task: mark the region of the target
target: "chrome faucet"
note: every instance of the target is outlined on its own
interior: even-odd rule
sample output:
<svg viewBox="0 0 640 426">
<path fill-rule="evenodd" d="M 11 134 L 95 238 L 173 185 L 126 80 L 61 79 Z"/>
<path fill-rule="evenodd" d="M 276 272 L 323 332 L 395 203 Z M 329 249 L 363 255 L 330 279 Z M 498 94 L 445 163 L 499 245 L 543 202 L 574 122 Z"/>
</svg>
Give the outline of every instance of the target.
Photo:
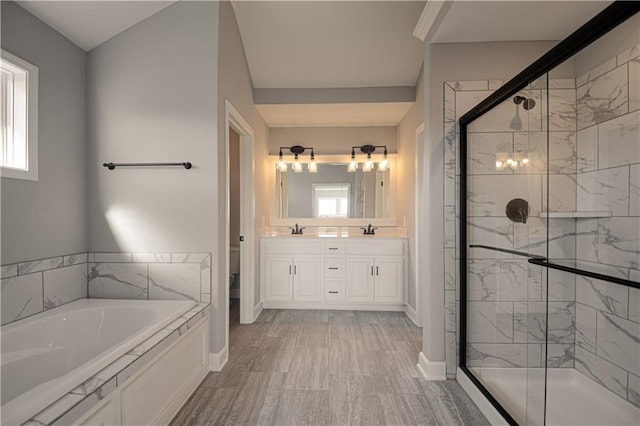
<svg viewBox="0 0 640 426">
<path fill-rule="evenodd" d="M 360 228 L 364 231 L 364 235 L 375 235 L 375 229 L 377 229 L 377 227 L 372 227 L 372 226 L 370 223 L 367 228 L 363 227 Z"/>
<path fill-rule="evenodd" d="M 295 227 L 290 227 L 288 228 L 292 230 L 291 234 L 294 235 L 301 235 L 303 234 L 302 230 L 306 228 L 304 227 L 298 227 L 298 225 L 296 222 Z"/>
</svg>

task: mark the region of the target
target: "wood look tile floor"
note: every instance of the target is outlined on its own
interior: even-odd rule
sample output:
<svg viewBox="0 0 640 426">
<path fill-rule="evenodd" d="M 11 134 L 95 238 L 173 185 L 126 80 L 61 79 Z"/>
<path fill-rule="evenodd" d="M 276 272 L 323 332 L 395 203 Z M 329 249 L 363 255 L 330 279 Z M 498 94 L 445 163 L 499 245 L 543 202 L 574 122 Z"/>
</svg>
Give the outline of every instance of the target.
<svg viewBox="0 0 640 426">
<path fill-rule="evenodd" d="M 455 381 L 434 382 L 423 380 L 416 366 L 421 346 L 422 331 L 409 320 L 404 313 L 391 312 L 305 310 L 265 310 L 253 325 L 239 325 L 239 309 L 236 303 L 231 307 L 229 360 L 222 372 L 209 374 L 171 422 L 173 426 L 222 424 L 233 425 L 344 425 L 351 424 L 396 425 L 488 425 L 487 420 Z"/>
</svg>

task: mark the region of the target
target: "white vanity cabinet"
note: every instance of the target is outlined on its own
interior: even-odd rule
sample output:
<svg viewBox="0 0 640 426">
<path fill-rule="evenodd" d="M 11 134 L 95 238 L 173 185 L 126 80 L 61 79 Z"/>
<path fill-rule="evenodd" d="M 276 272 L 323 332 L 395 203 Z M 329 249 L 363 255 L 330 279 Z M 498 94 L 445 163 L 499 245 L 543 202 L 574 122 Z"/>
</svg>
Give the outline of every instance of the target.
<svg viewBox="0 0 640 426">
<path fill-rule="evenodd" d="M 406 239 L 400 238 L 358 238 L 330 239 L 307 237 L 268 237 L 261 240 L 261 283 L 264 308 L 310 308 L 400 310 L 404 308 L 405 300 Z"/>
</svg>

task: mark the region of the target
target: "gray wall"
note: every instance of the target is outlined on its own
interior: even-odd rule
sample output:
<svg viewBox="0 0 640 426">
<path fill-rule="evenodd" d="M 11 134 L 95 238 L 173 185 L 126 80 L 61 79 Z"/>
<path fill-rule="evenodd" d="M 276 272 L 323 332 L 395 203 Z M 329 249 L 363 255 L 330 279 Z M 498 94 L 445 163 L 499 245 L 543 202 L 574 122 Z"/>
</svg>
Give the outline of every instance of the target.
<svg viewBox="0 0 640 426">
<path fill-rule="evenodd" d="M 346 155 L 350 154 L 352 146 L 359 146 L 367 144 L 378 145 L 386 145 L 390 153 L 397 153 L 397 127 L 382 126 L 380 127 L 285 127 L 279 128 L 275 127 L 269 129 L 269 154 L 274 155 L 278 154 L 280 146 L 302 145 L 308 147 L 313 147 L 316 155 L 324 154 L 328 155 L 339 154 Z"/>
<path fill-rule="evenodd" d="M 86 251 L 87 247 L 85 158 L 86 152 L 86 72 L 86 53 L 58 33 L 13 2 L 1 1 L 1 42 L 2 48 L 39 67 L 39 103 L 38 142 L 39 178 L 37 182 L 5 178 L 1 179 L 2 221 L 1 263 L 5 264 Z"/>
<path fill-rule="evenodd" d="M 444 303 L 444 234 L 443 202 L 444 196 L 443 161 L 444 155 L 443 120 L 443 85 L 445 81 L 510 79 L 556 44 L 552 42 L 497 42 L 495 43 L 467 43 L 433 44 L 425 43 L 425 67 L 424 71 L 425 91 L 425 146 L 418 151 L 419 168 L 425 170 L 420 179 L 422 187 L 418 195 L 421 230 L 418 239 L 418 250 L 421 260 L 418 273 L 420 280 L 423 315 L 423 352 L 427 359 L 434 362 L 445 362 Z"/>
<path fill-rule="evenodd" d="M 262 118 L 255 108 L 253 102 L 253 87 L 234 11 L 229 1 L 219 2 L 220 27 L 219 32 L 218 102 L 219 140 L 224 142 L 224 116 L 225 100 L 229 100 L 251 127 L 254 132 L 254 158 L 255 228 L 259 227 L 269 219 L 269 203 L 273 200 L 274 192 L 268 189 L 273 187 L 274 174 L 269 162 L 267 151 L 268 129 Z M 224 277 L 224 264 L 229 261 L 225 258 L 223 231 L 226 225 L 223 213 L 226 209 L 225 200 L 221 198 L 220 203 L 219 227 L 221 231 L 219 243 L 220 261 L 218 265 L 218 277 L 214 276 L 213 283 L 219 282 L 218 290 L 222 295 L 223 285 L 228 285 L 228 277 Z M 224 143 L 220 142 L 218 154 L 220 159 L 218 172 L 219 190 L 222 194 L 226 179 L 223 159 L 227 156 L 224 150 Z M 254 286 L 254 306 L 260 302 L 259 272 L 256 272 Z M 259 271 L 259 232 L 256 232 L 254 259 L 255 271 Z M 219 336 L 222 340 L 218 339 L 215 334 L 211 344 L 215 352 L 219 351 L 224 343 L 224 333 Z M 224 324 L 224 317 L 212 315 L 214 328 L 223 329 L 219 324 Z M 220 310 L 225 305 L 220 304 Z"/>
<path fill-rule="evenodd" d="M 229 153 L 230 175 L 229 180 L 230 192 L 229 196 L 230 202 L 229 210 L 230 214 L 230 245 L 238 245 L 240 233 L 240 136 L 232 129 L 230 129 L 229 136 Z"/>
<path fill-rule="evenodd" d="M 211 2 L 178 2 L 111 39 L 89 53 L 88 66 L 89 151 L 87 173 L 89 181 L 89 247 L 91 251 L 184 252 L 212 252 L 213 271 L 218 271 L 220 233 L 218 227 L 219 206 L 218 185 L 218 105 L 217 81 L 218 65 L 218 4 Z M 195 167 L 188 171 L 181 168 L 151 168 L 107 170 L 100 165 L 108 161 L 119 162 L 191 161 Z M 219 320 L 220 301 L 212 290 L 213 306 L 212 348 L 219 344 L 224 322 Z"/>
</svg>

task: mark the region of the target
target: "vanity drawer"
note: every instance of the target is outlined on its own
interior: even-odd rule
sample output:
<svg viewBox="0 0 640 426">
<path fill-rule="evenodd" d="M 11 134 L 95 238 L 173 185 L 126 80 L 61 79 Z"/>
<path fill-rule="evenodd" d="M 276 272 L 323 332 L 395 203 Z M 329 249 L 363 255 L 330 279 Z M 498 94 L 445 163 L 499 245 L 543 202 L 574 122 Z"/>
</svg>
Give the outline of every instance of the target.
<svg viewBox="0 0 640 426">
<path fill-rule="evenodd" d="M 361 255 L 384 256 L 404 256 L 404 240 L 400 239 L 376 239 L 375 237 L 368 240 L 365 237 L 356 241 L 348 241 L 346 245 L 346 255 Z"/>
<path fill-rule="evenodd" d="M 265 254 L 274 255 L 284 254 L 299 255 L 304 255 L 321 254 L 322 246 L 320 242 L 309 240 L 297 240 L 294 238 L 275 238 L 273 239 L 267 239 L 263 240 L 263 246 Z"/>
<path fill-rule="evenodd" d="M 344 297 L 343 289 L 344 285 L 343 280 L 324 280 L 324 301 L 343 301 Z"/>
<path fill-rule="evenodd" d="M 342 242 L 337 241 L 335 242 L 324 242 L 323 245 L 323 251 L 325 255 L 342 255 L 344 252 L 344 243 Z"/>
<path fill-rule="evenodd" d="M 344 274 L 344 262 L 342 258 L 324 258 L 324 274 L 325 278 L 342 278 Z"/>
</svg>

